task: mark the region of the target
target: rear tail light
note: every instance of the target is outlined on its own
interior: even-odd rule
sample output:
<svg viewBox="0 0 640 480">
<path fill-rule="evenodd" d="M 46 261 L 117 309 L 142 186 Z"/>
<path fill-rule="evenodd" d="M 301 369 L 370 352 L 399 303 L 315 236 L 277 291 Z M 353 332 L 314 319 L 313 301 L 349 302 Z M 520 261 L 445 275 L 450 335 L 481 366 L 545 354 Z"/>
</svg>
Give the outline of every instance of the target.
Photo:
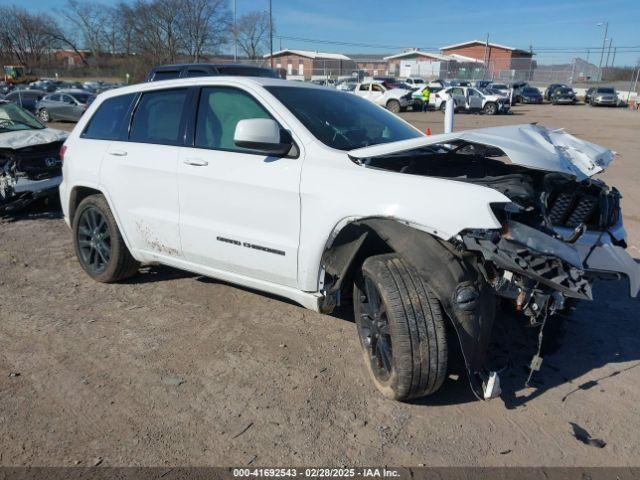
<svg viewBox="0 0 640 480">
<path fill-rule="evenodd" d="M 66 145 L 63 144 L 60 149 L 59 154 L 59 156 L 62 164 L 64 161 L 64 157 L 67 149 Z"/>
</svg>

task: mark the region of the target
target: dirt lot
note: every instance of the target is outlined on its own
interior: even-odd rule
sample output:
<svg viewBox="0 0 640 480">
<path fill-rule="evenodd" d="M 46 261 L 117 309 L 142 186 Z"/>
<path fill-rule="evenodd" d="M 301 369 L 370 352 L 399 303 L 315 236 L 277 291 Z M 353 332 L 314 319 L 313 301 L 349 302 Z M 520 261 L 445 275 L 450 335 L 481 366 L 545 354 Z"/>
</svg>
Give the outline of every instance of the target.
<svg viewBox="0 0 640 480">
<path fill-rule="evenodd" d="M 579 306 L 565 329 L 563 346 L 547 357 L 532 389 L 522 388 L 529 351 L 517 344 L 512 368 L 503 374 L 503 398 L 485 402 L 475 401 L 462 374 L 452 376 L 437 395 L 409 405 L 384 400 L 371 385 L 361 361 L 354 324 L 347 318 L 320 315 L 281 300 L 209 279 L 165 268 L 151 268 L 128 282 L 115 285 L 96 284 L 83 274 L 73 254 L 69 231 L 56 212 L 36 212 L 0 225 L 0 465 L 343 465 L 637 465 L 640 454 L 640 330 L 636 300 L 628 299 L 623 284 L 601 284 L 596 290 L 597 301 Z M 544 106 L 516 106 L 514 115 L 494 117 L 457 115 L 456 128 L 539 121 L 615 149 L 620 155 L 604 178 L 624 191 L 623 206 L 634 256 L 640 256 L 640 164 L 638 156 L 640 116 L 624 110 Z M 441 112 L 403 114 L 410 121 L 437 134 L 443 128 Z M 602 449 L 579 441 L 573 434 L 581 428 L 607 444 Z"/>
</svg>

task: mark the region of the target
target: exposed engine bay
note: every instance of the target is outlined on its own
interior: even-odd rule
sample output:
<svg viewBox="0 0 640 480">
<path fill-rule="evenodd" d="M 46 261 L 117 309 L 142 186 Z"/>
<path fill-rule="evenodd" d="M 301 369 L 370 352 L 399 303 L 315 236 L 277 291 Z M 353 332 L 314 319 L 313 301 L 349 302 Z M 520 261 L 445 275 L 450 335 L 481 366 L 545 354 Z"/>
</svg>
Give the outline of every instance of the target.
<svg viewBox="0 0 640 480">
<path fill-rule="evenodd" d="M 34 145 L 16 149 L 0 148 L 0 214 L 15 211 L 25 207 L 37 199 L 45 196 L 54 195 L 61 180 L 61 162 L 59 154 L 63 141 L 59 140 L 50 143 Z"/>
<path fill-rule="evenodd" d="M 569 135 L 534 125 L 486 129 L 480 133 L 465 132 L 441 135 L 412 148 L 375 147 L 379 150 L 359 151 L 351 156 L 352 160 L 365 167 L 469 183 L 493 189 L 503 194 L 510 202 L 491 204 L 491 208 L 502 229 L 466 229 L 448 240 L 463 255 L 475 255 L 480 272 L 497 296 L 510 300 L 516 311 L 523 313 L 531 326 L 540 326 L 538 351 L 530 365 L 531 373 L 541 366 L 540 347 L 543 328 L 549 316 L 563 310 L 567 299 L 592 300 L 592 284 L 595 279 L 628 279 L 630 295 L 636 297 L 640 288 L 640 267 L 627 252 L 620 203 L 621 195 L 618 190 L 591 176 L 605 168 L 614 156 L 612 152 Z M 540 151 L 541 161 L 537 165 L 534 154 Z M 484 379 L 491 379 L 491 372 L 485 372 Z M 484 397 L 494 396 L 485 390 Z"/>
</svg>

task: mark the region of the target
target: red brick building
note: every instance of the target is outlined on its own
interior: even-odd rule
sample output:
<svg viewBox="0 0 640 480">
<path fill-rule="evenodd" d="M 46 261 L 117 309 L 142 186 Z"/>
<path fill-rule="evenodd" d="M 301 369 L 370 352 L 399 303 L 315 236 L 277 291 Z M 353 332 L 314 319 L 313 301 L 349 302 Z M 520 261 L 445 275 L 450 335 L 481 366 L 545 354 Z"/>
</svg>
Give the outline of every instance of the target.
<svg viewBox="0 0 640 480">
<path fill-rule="evenodd" d="M 532 58 L 533 52 L 519 49 L 494 43 L 489 43 L 479 40 L 472 40 L 472 41 L 441 47 L 441 52 L 445 55 L 459 55 L 475 59 L 487 65 L 487 70 L 491 77 L 509 79 L 514 78 L 515 74 L 514 69 L 523 72 L 532 71 L 534 66 Z"/>
<path fill-rule="evenodd" d="M 273 62 L 274 68 L 286 70 L 287 78 L 305 80 L 310 80 L 316 78 L 335 78 L 345 76 L 350 76 L 356 69 L 356 63 L 350 58 L 342 54 L 328 53 L 309 51 L 285 49 L 273 53 Z M 265 55 L 264 58 L 271 59 L 271 55 Z"/>
</svg>

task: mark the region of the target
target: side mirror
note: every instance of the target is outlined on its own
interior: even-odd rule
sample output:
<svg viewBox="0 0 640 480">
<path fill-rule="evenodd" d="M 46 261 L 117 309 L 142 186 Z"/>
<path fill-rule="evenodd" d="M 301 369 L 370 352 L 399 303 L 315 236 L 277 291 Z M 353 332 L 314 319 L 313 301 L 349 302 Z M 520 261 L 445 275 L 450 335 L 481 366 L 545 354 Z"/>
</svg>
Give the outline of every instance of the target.
<svg viewBox="0 0 640 480">
<path fill-rule="evenodd" d="M 276 121 L 271 119 L 259 119 L 245 119 L 238 122 L 236 126 L 234 137 L 234 143 L 239 147 L 262 152 L 269 155 L 284 156 L 291 150 L 293 142 L 289 132 L 282 130 Z"/>
</svg>

